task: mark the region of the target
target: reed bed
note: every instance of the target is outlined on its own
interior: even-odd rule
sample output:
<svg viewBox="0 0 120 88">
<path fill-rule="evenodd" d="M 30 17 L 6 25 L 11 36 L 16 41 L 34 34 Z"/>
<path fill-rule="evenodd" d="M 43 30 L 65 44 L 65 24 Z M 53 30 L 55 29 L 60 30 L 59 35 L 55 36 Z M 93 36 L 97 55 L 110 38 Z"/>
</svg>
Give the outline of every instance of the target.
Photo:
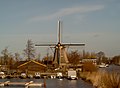
<svg viewBox="0 0 120 88">
<path fill-rule="evenodd" d="M 99 82 L 98 87 L 103 88 L 120 88 L 120 74 L 113 72 L 112 73 L 104 72 L 103 74 L 102 72 Z"/>
<path fill-rule="evenodd" d="M 104 72 L 91 72 L 93 73 L 89 72 L 85 72 L 81 73 L 80 77 L 81 75 L 81 78 L 85 78 L 83 79 L 92 83 L 94 87 L 99 88 L 120 88 L 120 74 L 115 72 L 109 72 L 111 73 L 107 72 L 103 71 Z"/>
</svg>

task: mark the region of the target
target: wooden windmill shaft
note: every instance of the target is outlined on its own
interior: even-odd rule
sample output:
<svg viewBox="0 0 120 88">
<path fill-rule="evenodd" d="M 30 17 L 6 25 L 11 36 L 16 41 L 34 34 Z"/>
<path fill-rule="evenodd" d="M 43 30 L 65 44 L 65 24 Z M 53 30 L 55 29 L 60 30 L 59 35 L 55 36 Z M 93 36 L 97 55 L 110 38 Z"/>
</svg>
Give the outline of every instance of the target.
<svg viewBox="0 0 120 88">
<path fill-rule="evenodd" d="M 58 23 L 58 30 L 59 28 L 58 37 L 58 43 L 56 44 L 37 44 L 34 46 L 45 46 L 54 47 L 55 49 L 54 53 L 53 64 L 60 66 L 60 65 L 64 65 L 68 63 L 69 63 L 66 53 L 65 48 L 68 46 L 85 46 L 85 44 L 81 43 L 61 43 L 61 24 L 59 20 Z"/>
</svg>

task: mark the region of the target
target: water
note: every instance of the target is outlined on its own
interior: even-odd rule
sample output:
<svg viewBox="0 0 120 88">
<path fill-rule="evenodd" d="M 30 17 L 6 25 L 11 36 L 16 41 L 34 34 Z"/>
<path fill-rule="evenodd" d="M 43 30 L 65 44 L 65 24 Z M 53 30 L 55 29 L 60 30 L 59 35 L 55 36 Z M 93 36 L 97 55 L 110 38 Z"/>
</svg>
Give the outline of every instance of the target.
<svg viewBox="0 0 120 88">
<path fill-rule="evenodd" d="M 80 79 L 76 80 L 69 80 L 65 79 L 61 80 L 57 79 L 46 79 L 46 84 L 47 88 L 94 88 L 92 85 L 92 84 L 86 82 Z M 42 82 L 43 84 L 44 80 L 45 79 L 19 79 L 15 78 L 13 79 L 0 79 L 0 82 L 10 81 L 13 82 L 27 82 L 31 81 L 38 82 Z M 105 70 L 111 72 L 115 71 L 116 72 L 120 73 L 120 66 L 112 65 L 108 66 L 110 67 L 104 68 L 100 68 L 100 70 Z M 0 87 L 1 88 L 25 88 L 23 87 L 15 86 L 17 87 Z M 33 87 L 36 88 L 40 88 L 38 87 Z"/>
<path fill-rule="evenodd" d="M 110 65 L 110 66 L 105 68 L 101 68 L 98 70 L 103 71 L 104 71 L 104 70 L 108 72 L 115 72 L 120 73 L 120 66 L 114 65 Z"/>
<path fill-rule="evenodd" d="M 46 84 L 47 88 L 93 88 L 92 84 L 90 84 L 86 82 L 84 82 L 84 81 L 80 79 L 76 80 L 72 80 L 62 79 L 64 80 L 56 79 L 46 79 Z M 19 82 L 27 82 L 31 81 L 38 82 L 44 82 L 44 79 L 19 79 L 13 78 L 15 79 L 0 79 L 0 82 L 8 81 L 8 80 L 12 82 L 16 82 L 14 81 Z M 3 88 L 24 88 L 26 87 L 13 86 L 15 87 L 11 86 L 13 87 L 0 87 Z M 40 88 L 38 87 L 33 87 L 36 88 Z M 33 88 L 32 86 L 31 88 Z"/>
<path fill-rule="evenodd" d="M 57 79 L 53 80 L 47 80 L 48 86 L 47 84 L 47 88 L 92 88 L 94 87 L 90 84 L 81 80 L 82 79 L 74 80 L 68 80 L 66 79 L 62 80 Z"/>
</svg>

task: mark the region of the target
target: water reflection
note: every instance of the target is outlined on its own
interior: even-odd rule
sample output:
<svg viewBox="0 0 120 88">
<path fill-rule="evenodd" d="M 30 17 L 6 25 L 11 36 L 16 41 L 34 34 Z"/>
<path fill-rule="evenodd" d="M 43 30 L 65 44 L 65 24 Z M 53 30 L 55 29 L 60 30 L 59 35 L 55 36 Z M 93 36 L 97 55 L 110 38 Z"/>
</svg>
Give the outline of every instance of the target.
<svg viewBox="0 0 120 88">
<path fill-rule="evenodd" d="M 85 82 L 80 79 L 76 80 L 69 80 L 65 79 L 61 80 L 57 79 L 50 80 L 51 79 L 47 80 L 47 88 L 93 88 L 93 86 L 92 85 Z"/>
<path fill-rule="evenodd" d="M 63 79 L 65 80 L 57 80 L 57 86 L 56 84 L 57 88 L 77 88 L 77 80 L 67 80 Z"/>
<path fill-rule="evenodd" d="M 93 88 L 93 86 L 92 85 L 88 83 L 83 81 L 83 80 L 80 79 L 76 80 L 72 80 L 62 79 L 64 80 L 56 79 L 46 79 L 46 82 L 47 88 Z M 27 82 L 31 81 L 38 82 L 44 82 L 44 79 L 0 79 L 0 82 L 4 82 L 10 80 L 8 81 L 15 82 L 15 81 L 18 82 Z M 24 87 L 16 86 L 12 87 L 14 86 L 10 87 L 0 87 L 1 88 L 26 88 Z M 38 87 L 31 87 L 34 88 L 40 88 Z"/>
<path fill-rule="evenodd" d="M 101 68 L 98 70 L 102 71 L 113 72 L 115 72 L 120 73 L 120 66 L 114 65 L 110 65 L 109 67 L 105 68 Z"/>
<path fill-rule="evenodd" d="M 46 82 L 47 88 L 93 88 L 93 86 L 92 85 L 88 83 L 83 81 L 83 80 L 80 79 L 76 80 L 72 80 L 62 79 L 64 80 L 56 79 L 46 79 Z M 44 79 L 0 79 L 0 82 L 4 82 L 10 80 L 8 81 L 15 82 L 27 82 L 31 81 L 38 82 L 44 82 Z M 0 87 L 1 88 L 26 88 L 24 87 L 16 86 L 12 87 L 14 86 L 10 87 Z M 40 88 L 38 87 L 31 87 L 34 88 Z"/>
<path fill-rule="evenodd" d="M 46 82 L 47 88 L 93 88 L 93 86 L 92 85 L 88 83 L 83 81 L 83 80 L 80 79 L 76 80 L 72 80 L 62 79 L 64 80 L 56 79 L 46 79 Z M 15 82 L 27 82 L 31 81 L 38 82 L 44 82 L 44 79 L 0 79 L 0 82 L 4 82 L 10 80 L 8 81 Z M 10 87 L 0 87 L 1 88 L 26 88 L 24 87 L 16 86 L 12 87 L 14 86 Z M 31 87 L 34 88 L 40 88 L 38 87 Z"/>
</svg>

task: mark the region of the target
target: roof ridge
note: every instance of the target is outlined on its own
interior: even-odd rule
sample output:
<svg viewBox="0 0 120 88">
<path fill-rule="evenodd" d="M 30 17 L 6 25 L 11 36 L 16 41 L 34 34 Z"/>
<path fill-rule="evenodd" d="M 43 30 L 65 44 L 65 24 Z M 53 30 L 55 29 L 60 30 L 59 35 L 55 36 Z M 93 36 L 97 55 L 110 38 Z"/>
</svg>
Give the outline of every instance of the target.
<svg viewBox="0 0 120 88">
<path fill-rule="evenodd" d="M 24 63 L 17 67 L 18 68 L 27 64 L 31 62 L 33 62 L 39 65 L 41 65 L 45 67 L 47 66 L 45 65 L 40 63 L 34 60 L 30 60 L 30 61 Z"/>
</svg>

